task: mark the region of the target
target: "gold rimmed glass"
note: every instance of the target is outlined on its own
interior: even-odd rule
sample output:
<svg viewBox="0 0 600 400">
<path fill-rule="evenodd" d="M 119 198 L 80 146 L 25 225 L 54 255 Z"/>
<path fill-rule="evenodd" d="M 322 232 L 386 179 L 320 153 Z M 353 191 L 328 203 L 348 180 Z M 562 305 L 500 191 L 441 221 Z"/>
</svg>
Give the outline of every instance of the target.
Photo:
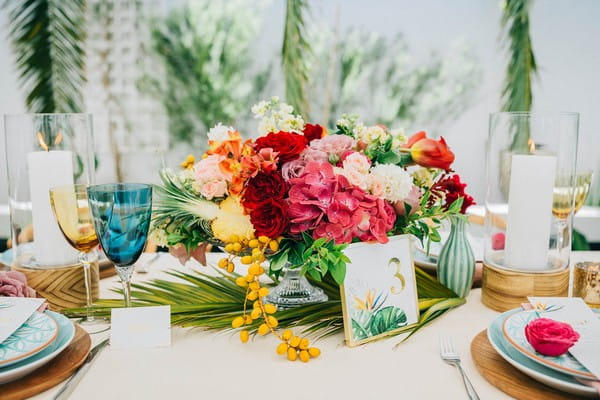
<svg viewBox="0 0 600 400">
<path fill-rule="evenodd" d="M 87 186 L 82 184 L 55 187 L 50 189 L 50 201 L 55 218 L 64 237 L 72 247 L 79 251 L 79 259 L 83 266 L 86 295 L 86 316 L 80 321 L 91 334 L 108 330 L 107 320 L 93 316 L 90 309 L 92 305 L 91 280 L 91 264 L 98 260 L 96 249 L 99 242 L 94 227 L 88 201 Z"/>
</svg>

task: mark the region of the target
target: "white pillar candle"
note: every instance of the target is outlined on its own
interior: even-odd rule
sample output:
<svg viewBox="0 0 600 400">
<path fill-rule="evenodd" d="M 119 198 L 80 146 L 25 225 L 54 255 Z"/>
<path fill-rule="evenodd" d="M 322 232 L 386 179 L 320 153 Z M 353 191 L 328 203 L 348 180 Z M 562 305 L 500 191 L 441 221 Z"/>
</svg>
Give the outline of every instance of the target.
<svg viewBox="0 0 600 400">
<path fill-rule="evenodd" d="M 77 261 L 77 252 L 64 238 L 56 221 L 51 207 L 49 191 L 53 187 L 73 184 L 72 151 L 38 151 L 27 154 L 27 160 L 29 181 L 31 200 L 34 237 L 33 248 L 37 263 L 42 266 L 67 265 Z"/>
<path fill-rule="evenodd" d="M 513 155 L 512 159 L 509 192 L 509 202 L 507 225 L 505 253 L 505 266 L 521 270 L 543 270 L 548 269 L 549 240 L 550 236 L 552 216 L 553 190 L 556 176 L 557 158 L 551 155 Z"/>
</svg>

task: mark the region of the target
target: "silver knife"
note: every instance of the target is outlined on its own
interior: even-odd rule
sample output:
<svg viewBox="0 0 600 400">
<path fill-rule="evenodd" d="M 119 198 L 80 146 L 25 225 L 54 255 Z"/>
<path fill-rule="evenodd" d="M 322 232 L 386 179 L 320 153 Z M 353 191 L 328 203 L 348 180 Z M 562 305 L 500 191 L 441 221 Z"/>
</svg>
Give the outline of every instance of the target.
<svg viewBox="0 0 600 400">
<path fill-rule="evenodd" d="M 108 343 L 109 345 L 109 339 L 107 338 L 93 348 L 88 355 L 82 366 L 69 378 L 65 384 L 54 397 L 54 400 L 67 400 L 80 381 L 90 368 L 95 357 Z"/>
</svg>

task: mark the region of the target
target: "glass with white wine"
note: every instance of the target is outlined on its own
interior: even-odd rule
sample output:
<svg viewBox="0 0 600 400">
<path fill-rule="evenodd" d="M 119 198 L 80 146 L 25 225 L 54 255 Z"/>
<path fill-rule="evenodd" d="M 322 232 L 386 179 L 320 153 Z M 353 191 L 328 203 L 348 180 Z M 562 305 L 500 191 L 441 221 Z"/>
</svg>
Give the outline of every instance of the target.
<svg viewBox="0 0 600 400">
<path fill-rule="evenodd" d="M 584 171 L 576 174 L 574 178 L 571 176 L 558 176 L 555 184 L 553 198 L 553 206 L 552 211 L 557 223 L 558 231 L 557 248 L 559 252 L 566 245 L 570 244 L 565 235 L 566 229 L 568 225 L 568 218 L 572 211 L 574 216 L 582 207 L 587 197 L 592 180 L 592 171 Z"/>
<path fill-rule="evenodd" d="M 86 295 L 86 316 L 80 322 L 89 333 L 98 333 L 108 329 L 107 320 L 91 315 L 90 308 L 92 304 L 91 281 L 91 263 L 97 260 L 97 254 L 96 249 L 99 243 L 93 224 L 92 215 L 89 208 L 87 190 L 87 186 L 82 184 L 55 187 L 50 189 L 50 201 L 55 218 L 63 235 L 70 245 L 80 252 L 79 259 L 83 266 Z"/>
</svg>

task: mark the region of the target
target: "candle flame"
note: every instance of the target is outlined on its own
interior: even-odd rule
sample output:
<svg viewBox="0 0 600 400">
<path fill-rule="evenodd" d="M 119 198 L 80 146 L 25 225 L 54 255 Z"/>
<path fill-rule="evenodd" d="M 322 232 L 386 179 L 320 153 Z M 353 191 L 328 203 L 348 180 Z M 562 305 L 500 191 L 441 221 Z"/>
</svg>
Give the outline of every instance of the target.
<svg viewBox="0 0 600 400">
<path fill-rule="evenodd" d="M 37 137 L 40 147 L 45 151 L 49 151 L 49 149 L 45 141 L 41 132 L 39 130 L 37 133 Z"/>
<path fill-rule="evenodd" d="M 63 138 L 62 132 L 63 131 L 59 130 L 57 136 L 54 141 L 54 145 L 59 145 Z"/>
<path fill-rule="evenodd" d="M 528 140 L 529 151 L 532 153 L 534 153 L 536 149 L 536 147 L 535 142 L 531 139 Z"/>
<path fill-rule="evenodd" d="M 49 151 L 49 148 L 43 137 L 42 133 L 38 130 L 37 135 L 38 142 L 41 148 L 45 151 Z M 57 135 L 55 139 L 54 140 L 54 144 L 55 146 L 61 143 L 63 138 L 62 131 L 59 130 Z"/>
</svg>

